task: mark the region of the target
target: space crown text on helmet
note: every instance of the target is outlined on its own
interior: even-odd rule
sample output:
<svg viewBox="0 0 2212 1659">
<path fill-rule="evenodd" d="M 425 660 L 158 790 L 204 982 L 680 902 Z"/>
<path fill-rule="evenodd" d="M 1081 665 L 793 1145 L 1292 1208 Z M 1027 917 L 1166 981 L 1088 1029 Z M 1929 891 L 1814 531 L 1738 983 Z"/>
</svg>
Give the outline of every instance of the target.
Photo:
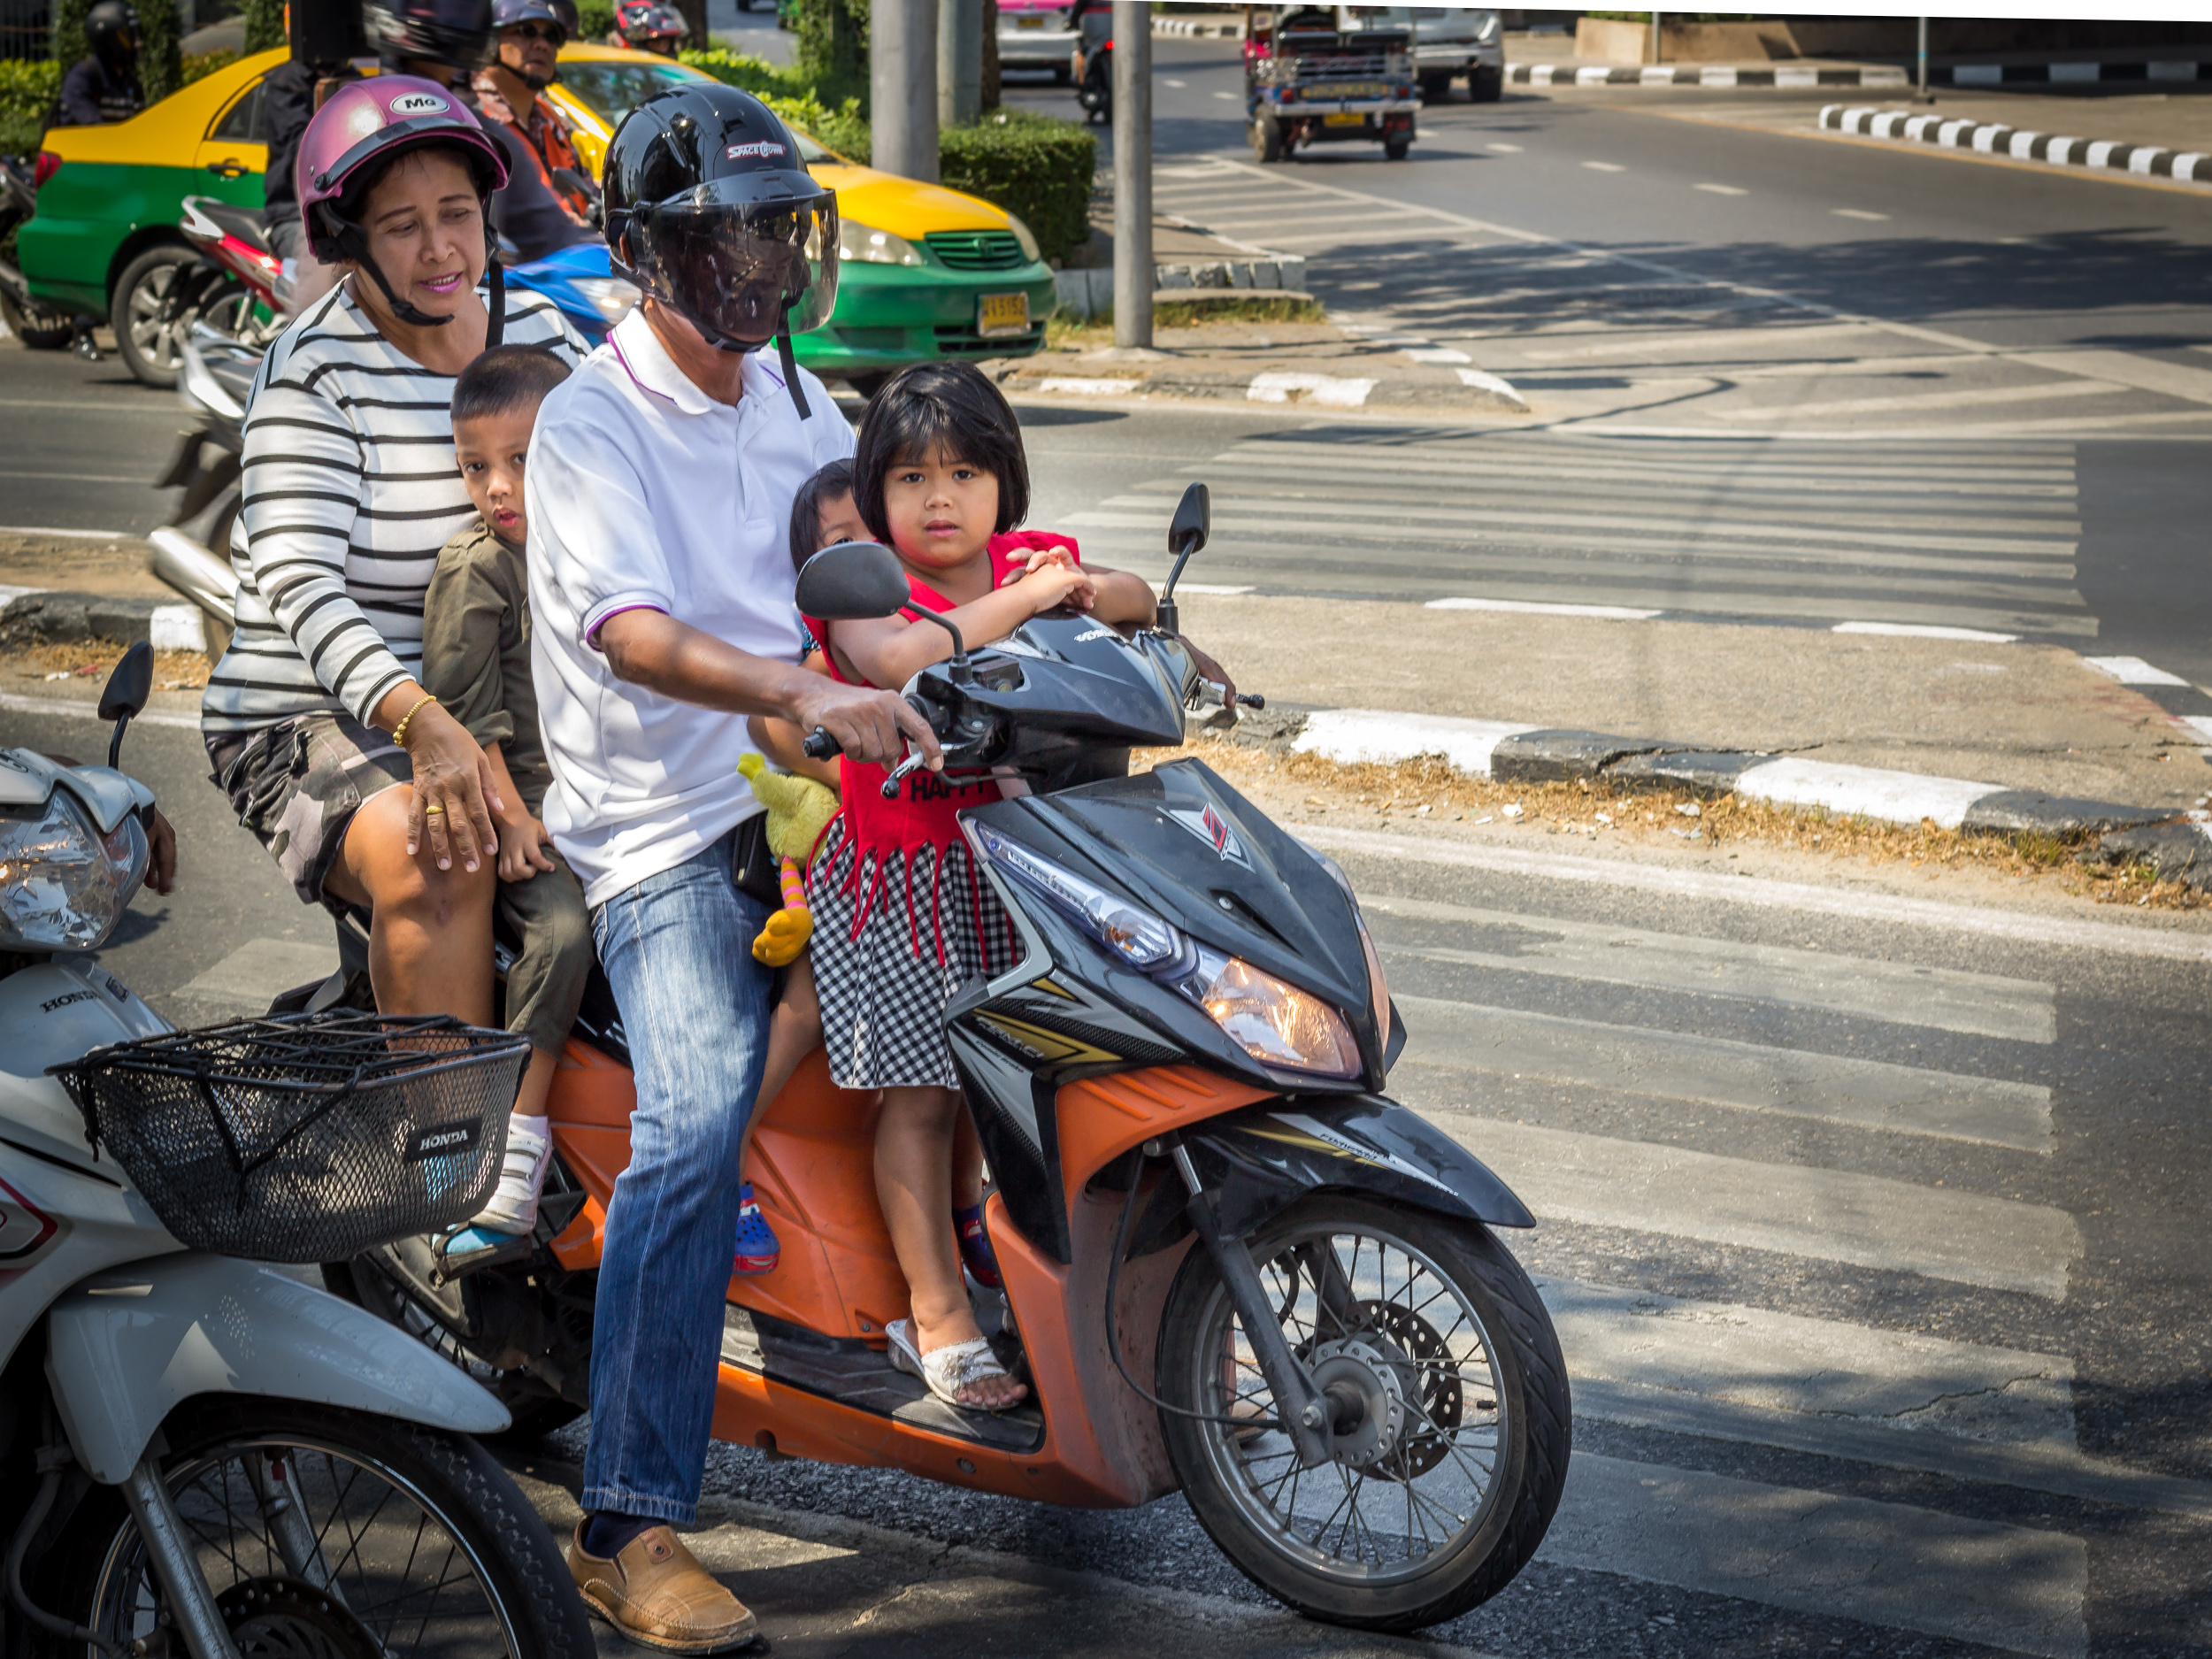
<svg viewBox="0 0 2212 1659">
<path fill-rule="evenodd" d="M 703 81 L 671 88 L 638 104 L 626 118 L 607 147 L 602 183 L 605 234 L 613 266 L 725 350 L 753 351 L 777 339 L 787 380 L 803 419 L 807 412 L 790 353 L 790 336 L 823 326 L 833 308 L 839 271 L 835 197 L 807 172 L 793 134 L 759 99 L 732 87 Z"/>
</svg>

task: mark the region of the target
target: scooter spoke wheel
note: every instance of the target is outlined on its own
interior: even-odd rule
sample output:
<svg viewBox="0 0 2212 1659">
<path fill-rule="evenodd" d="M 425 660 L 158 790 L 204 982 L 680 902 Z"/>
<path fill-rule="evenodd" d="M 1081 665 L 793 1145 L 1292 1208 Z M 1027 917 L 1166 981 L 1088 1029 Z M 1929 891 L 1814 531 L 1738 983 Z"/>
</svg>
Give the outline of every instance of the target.
<svg viewBox="0 0 2212 1659">
<path fill-rule="evenodd" d="M 254 1396 L 209 1396 L 180 1409 L 164 1427 L 173 1447 L 163 1475 L 220 1613 L 242 1654 L 312 1659 L 384 1659 L 405 1654 L 465 1654 L 490 1659 L 585 1659 L 595 1651 L 589 1626 L 551 1537 L 504 1473 L 472 1440 L 368 1414 Z M 61 1603 L 122 1652 L 160 1651 L 168 1615 L 143 1543 L 119 1500 L 104 1491 L 81 1509 L 53 1555 L 73 1586 Z"/>
<path fill-rule="evenodd" d="M 1187 1256 L 1164 1313 L 1158 1362 L 1162 1398 L 1195 1417 L 1164 1412 L 1163 1429 L 1194 1511 L 1219 1546 L 1260 1586 L 1310 1617 L 1379 1630 L 1413 1631 L 1455 1617 L 1504 1587 L 1540 1545 L 1563 1487 L 1571 1436 L 1567 1383 L 1555 1335 L 1527 1277 L 1485 1228 L 1330 1194 L 1302 1200 L 1248 1240 L 1270 1310 L 1331 1410 L 1331 1461 L 1306 1469 L 1280 1428 L 1275 1401 L 1220 1277 L 1203 1251 Z"/>
</svg>

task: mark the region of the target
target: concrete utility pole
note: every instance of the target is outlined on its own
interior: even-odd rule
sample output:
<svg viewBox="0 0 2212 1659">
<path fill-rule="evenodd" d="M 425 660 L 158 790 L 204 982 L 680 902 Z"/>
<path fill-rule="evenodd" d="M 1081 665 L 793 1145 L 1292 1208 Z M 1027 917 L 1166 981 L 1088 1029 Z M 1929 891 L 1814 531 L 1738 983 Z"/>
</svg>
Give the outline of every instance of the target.
<svg viewBox="0 0 2212 1659">
<path fill-rule="evenodd" d="M 1650 15 L 1651 19 L 1650 61 L 1655 65 L 1663 61 L 1662 13 L 1655 10 Z"/>
<path fill-rule="evenodd" d="M 936 85 L 937 0 L 877 0 L 871 11 L 870 58 L 872 165 L 879 170 L 931 183 L 940 181 Z"/>
<path fill-rule="evenodd" d="M 1112 134 L 1115 196 L 1113 285 L 1116 345 L 1119 348 L 1149 348 L 1153 342 L 1153 296 L 1156 277 L 1152 235 L 1152 96 L 1150 8 L 1145 0 L 1112 0 Z"/>
<path fill-rule="evenodd" d="M 937 109 L 940 126 L 972 125 L 980 116 L 985 9 L 983 0 L 938 0 L 937 47 Z"/>
<path fill-rule="evenodd" d="M 1928 97 L 1928 19 L 1924 15 L 1917 19 L 1917 65 L 1916 80 L 1919 100 L 1925 102 Z"/>
</svg>

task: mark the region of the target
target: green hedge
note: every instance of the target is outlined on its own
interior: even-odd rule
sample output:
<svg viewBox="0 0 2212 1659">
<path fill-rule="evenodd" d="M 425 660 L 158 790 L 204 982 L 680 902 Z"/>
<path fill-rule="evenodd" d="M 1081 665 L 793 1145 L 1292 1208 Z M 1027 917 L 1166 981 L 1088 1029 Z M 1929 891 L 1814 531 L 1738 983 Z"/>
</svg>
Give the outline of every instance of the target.
<svg viewBox="0 0 2212 1659">
<path fill-rule="evenodd" d="M 869 149 L 869 132 L 860 99 L 849 97 L 832 106 L 825 103 L 816 85 L 803 71 L 773 65 L 756 58 L 718 49 L 709 51 L 685 50 L 679 55 L 684 63 L 757 96 L 785 121 L 805 131 L 826 147 L 856 161 L 865 162 Z"/>
<path fill-rule="evenodd" d="M 62 68 L 58 62 L 0 60 L 0 153 L 21 153 L 35 150 L 42 132 L 45 116 L 58 96 Z"/>
<path fill-rule="evenodd" d="M 147 102 L 150 104 L 172 95 L 183 86 L 180 43 L 182 31 L 176 4 L 157 0 L 139 10 L 140 29 L 139 72 Z"/>
<path fill-rule="evenodd" d="M 949 188 L 984 198 L 1020 218 L 1037 237 L 1044 259 L 1054 260 L 1089 236 L 1088 208 L 1096 165 L 1096 139 L 1085 125 L 1018 110 L 1007 110 L 987 117 L 976 126 L 941 128 L 940 134 L 941 180 Z"/>
<path fill-rule="evenodd" d="M 614 0 L 579 0 L 578 5 L 580 34 L 585 40 L 602 42 L 616 27 Z"/>
<path fill-rule="evenodd" d="M 284 0 L 245 0 L 243 11 L 246 52 L 255 53 L 287 44 Z"/>
</svg>

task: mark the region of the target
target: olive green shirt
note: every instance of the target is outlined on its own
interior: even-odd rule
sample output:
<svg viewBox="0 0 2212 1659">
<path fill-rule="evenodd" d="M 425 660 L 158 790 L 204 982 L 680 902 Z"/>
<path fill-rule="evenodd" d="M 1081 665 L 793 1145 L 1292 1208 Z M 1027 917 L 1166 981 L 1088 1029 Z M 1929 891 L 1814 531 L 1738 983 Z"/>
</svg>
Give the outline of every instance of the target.
<svg viewBox="0 0 2212 1659">
<path fill-rule="evenodd" d="M 441 551 L 424 600 L 422 683 L 481 745 L 499 743 L 509 772 L 530 814 L 539 816 L 551 777 L 543 746 L 533 681 L 526 562 L 522 549 L 507 547 L 480 518 L 451 538 Z"/>
</svg>

